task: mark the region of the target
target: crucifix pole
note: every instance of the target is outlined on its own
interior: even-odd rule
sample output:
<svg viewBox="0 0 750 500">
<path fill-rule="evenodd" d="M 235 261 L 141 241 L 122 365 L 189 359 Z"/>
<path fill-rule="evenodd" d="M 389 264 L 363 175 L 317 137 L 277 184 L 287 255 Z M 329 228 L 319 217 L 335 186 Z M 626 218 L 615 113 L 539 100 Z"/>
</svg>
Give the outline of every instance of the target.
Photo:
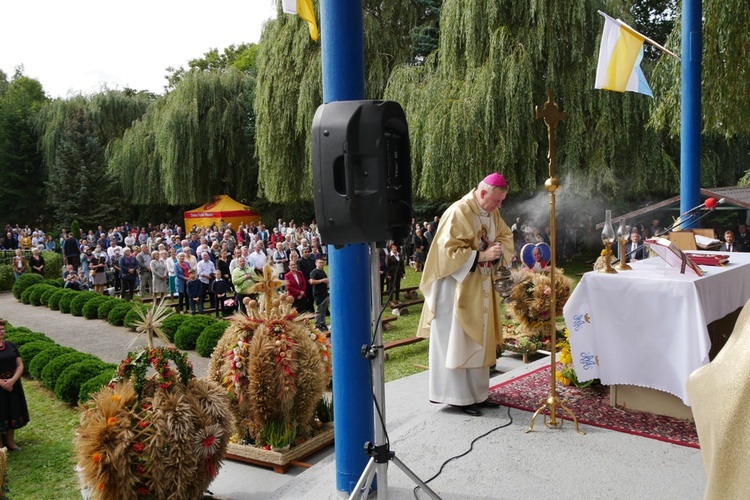
<svg viewBox="0 0 750 500">
<path fill-rule="evenodd" d="M 549 420 L 545 417 L 545 423 L 548 428 L 558 428 L 562 427 L 563 419 L 558 420 L 556 414 L 557 406 L 564 410 L 574 422 L 576 431 L 580 434 L 585 434 L 579 429 L 577 420 L 573 412 L 564 405 L 557 396 L 556 391 L 556 320 L 557 312 L 555 275 L 556 271 L 556 241 L 555 192 L 559 187 L 559 182 L 555 175 L 556 146 L 555 141 L 555 129 L 560 121 L 566 118 L 565 112 L 561 112 L 554 100 L 553 91 L 548 89 L 548 99 L 542 108 L 535 106 L 536 119 L 544 119 L 548 133 L 548 143 L 549 177 L 545 182 L 545 188 L 550 194 L 550 244 L 551 248 L 550 271 L 551 288 L 550 303 L 551 318 L 549 322 L 550 332 L 550 375 L 551 379 L 549 396 L 534 414 L 530 422 L 529 428 L 525 432 L 532 432 L 535 419 L 545 408 L 549 408 Z"/>
</svg>

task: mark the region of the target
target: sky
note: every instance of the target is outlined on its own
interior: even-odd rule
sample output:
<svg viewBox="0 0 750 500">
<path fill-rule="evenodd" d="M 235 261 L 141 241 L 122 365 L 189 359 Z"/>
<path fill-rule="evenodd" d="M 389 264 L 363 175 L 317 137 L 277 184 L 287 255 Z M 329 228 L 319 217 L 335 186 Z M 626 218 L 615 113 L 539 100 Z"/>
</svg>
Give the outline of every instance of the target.
<svg viewBox="0 0 750 500">
<path fill-rule="evenodd" d="M 213 47 L 221 51 L 231 44 L 259 42 L 263 23 L 276 15 L 275 0 L 128 0 L 12 0 L 0 2 L 0 67 L 10 79 L 19 65 L 23 65 L 26 76 L 39 80 L 47 94 L 52 98 L 65 97 L 70 93 L 97 93 L 105 85 L 109 88 L 129 88 L 163 94 L 167 67 L 186 67 L 188 60 L 200 58 Z"/>
</svg>

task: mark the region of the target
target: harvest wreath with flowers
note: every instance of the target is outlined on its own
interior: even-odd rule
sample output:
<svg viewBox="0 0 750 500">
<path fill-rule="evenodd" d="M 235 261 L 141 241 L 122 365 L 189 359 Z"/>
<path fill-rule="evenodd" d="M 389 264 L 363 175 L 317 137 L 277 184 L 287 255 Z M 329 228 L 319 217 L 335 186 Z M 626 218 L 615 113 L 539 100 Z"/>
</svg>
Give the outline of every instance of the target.
<svg viewBox="0 0 750 500">
<path fill-rule="evenodd" d="M 195 378 L 186 354 L 172 348 L 153 348 L 151 333 L 159 324 L 150 324 L 149 329 L 149 347 L 130 353 L 121 364 L 114 380 L 94 394 L 89 402 L 85 404 L 75 439 L 75 444 L 81 483 L 93 499 L 170 498 L 199 499 L 217 474 L 225 455 L 231 432 L 231 413 L 225 392 L 219 384 L 204 378 Z M 156 372 L 147 377 L 150 368 Z M 150 315 L 148 321 L 160 315 Z"/>
<path fill-rule="evenodd" d="M 563 269 L 557 269 L 555 276 L 556 311 L 551 310 L 552 281 L 548 273 L 538 273 L 527 271 L 512 271 L 512 278 L 515 284 L 506 303 L 506 308 L 516 324 L 507 326 L 503 349 L 524 354 L 535 352 L 539 349 L 549 349 L 550 336 L 549 325 L 560 314 L 571 293 L 573 282 L 569 277 L 565 276 Z"/>
<path fill-rule="evenodd" d="M 251 291 L 258 294 L 258 301 L 246 299 L 247 317 L 238 315 L 218 343 L 211 358 L 208 374 L 209 378 L 223 386 L 229 398 L 234 419 L 232 442 L 269 449 L 272 445 L 296 444 L 312 437 L 322 426 L 315 418 L 317 404 L 331 378 L 331 353 L 329 339 L 310 324 L 311 315 L 299 315 L 292 306 L 293 298 L 277 291 L 285 282 L 276 279 L 270 267 L 266 267 Z M 277 436 L 283 436 L 287 443 L 279 443 Z"/>
</svg>

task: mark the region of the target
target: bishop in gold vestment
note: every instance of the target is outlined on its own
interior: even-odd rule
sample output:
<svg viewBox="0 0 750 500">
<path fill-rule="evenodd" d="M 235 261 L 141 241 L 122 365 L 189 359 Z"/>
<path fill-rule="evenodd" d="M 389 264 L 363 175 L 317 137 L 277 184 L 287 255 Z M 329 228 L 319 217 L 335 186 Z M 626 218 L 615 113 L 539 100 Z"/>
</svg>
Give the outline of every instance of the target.
<svg viewBox="0 0 750 500">
<path fill-rule="evenodd" d="M 500 174 L 492 174 L 479 183 L 478 187 L 449 207 L 441 219 L 428 254 L 420 286 L 425 299 L 417 336 L 430 338 L 429 365 L 429 396 L 431 401 L 474 409 L 472 415 L 478 415 L 479 411 L 474 405 L 485 403 L 488 397 L 489 381 L 489 367 L 496 362 L 496 345 L 502 342 L 502 324 L 499 308 L 499 298 L 493 288 L 493 264 L 502 254 L 509 263 L 513 249 L 512 232 L 500 215 L 498 210 L 507 193 L 507 183 Z"/>
</svg>

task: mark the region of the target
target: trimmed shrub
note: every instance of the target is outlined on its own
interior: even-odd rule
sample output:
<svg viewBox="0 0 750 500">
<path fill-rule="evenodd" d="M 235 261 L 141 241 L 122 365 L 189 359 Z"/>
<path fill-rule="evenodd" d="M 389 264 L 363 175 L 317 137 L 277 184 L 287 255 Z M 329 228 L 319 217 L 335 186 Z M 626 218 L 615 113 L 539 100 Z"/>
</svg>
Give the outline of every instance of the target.
<svg viewBox="0 0 750 500">
<path fill-rule="evenodd" d="M 21 295 L 21 299 L 20 299 L 23 304 L 30 304 L 31 297 L 31 293 L 34 289 L 32 287 L 28 287 Z"/>
<path fill-rule="evenodd" d="M 92 291 L 83 291 L 74 297 L 70 305 L 70 311 L 71 315 L 79 317 L 83 315 L 83 308 L 86 303 L 90 300 L 102 296 Z"/>
<path fill-rule="evenodd" d="M 99 306 L 110 299 L 109 297 L 101 295 L 97 295 L 97 296 L 87 301 L 84 305 L 82 309 L 82 315 L 87 319 L 98 319 L 98 310 Z"/>
<path fill-rule="evenodd" d="M 140 321 L 140 317 L 138 314 L 139 310 L 144 313 L 146 312 L 148 308 L 146 305 L 138 303 L 133 303 L 133 305 L 126 315 L 123 321 L 123 326 L 135 332 L 135 322 Z"/>
<path fill-rule="evenodd" d="M 31 273 L 26 273 L 18 278 L 15 282 L 12 288 L 12 292 L 14 297 L 18 300 L 20 300 L 23 293 L 26 289 L 32 285 L 43 282 L 44 280 L 43 276 L 37 274 Z"/>
<path fill-rule="evenodd" d="M 18 333 L 27 332 L 27 333 L 32 331 L 28 328 L 23 326 L 16 327 L 8 326 L 6 323 L 6 337 L 8 333 L 14 332 Z"/>
<path fill-rule="evenodd" d="M 214 349 L 226 330 L 231 324 L 229 321 L 218 321 L 206 327 L 197 339 L 195 349 L 198 354 L 203 357 L 210 357 Z"/>
<path fill-rule="evenodd" d="M 183 323 L 186 320 L 191 317 L 189 315 L 173 314 L 165 319 L 162 324 L 161 330 L 170 341 L 174 341 L 174 336 L 176 332 Z"/>
<path fill-rule="evenodd" d="M 174 343 L 177 348 L 185 350 L 191 350 L 195 349 L 197 340 L 205 328 L 217 321 L 209 316 L 204 316 L 189 316 L 182 324 L 176 332 L 174 336 Z"/>
<path fill-rule="evenodd" d="M 115 375 L 116 368 L 111 370 L 105 369 L 97 376 L 83 383 L 80 388 L 78 399 L 80 403 L 84 403 L 90 399 L 91 395 L 99 391 L 104 386 L 109 384 L 109 383 Z"/>
<path fill-rule="evenodd" d="M 124 301 L 121 303 L 116 305 L 109 313 L 107 317 L 107 321 L 112 325 L 117 326 L 123 326 L 124 321 L 125 317 L 130 310 L 133 306 L 133 303 Z"/>
<path fill-rule="evenodd" d="M 63 287 L 63 281 L 60 277 L 60 271 L 63 266 L 63 259 L 61 254 L 55 252 L 45 251 L 40 253 L 46 262 L 43 271 L 43 276 L 48 280 L 50 279 L 59 280 L 59 286 Z"/>
<path fill-rule="evenodd" d="M 105 364 L 98 358 L 93 360 L 85 360 L 66 367 L 60 374 L 55 384 L 54 391 L 57 398 L 63 401 L 74 405 L 78 403 L 78 398 L 82 384 L 100 375 L 105 368 Z"/>
<path fill-rule="evenodd" d="M 44 341 L 53 342 L 53 340 L 41 332 L 32 332 L 27 329 L 22 330 L 18 329 L 14 329 L 10 332 L 6 331 L 5 339 L 16 345 L 20 349 L 25 344 L 37 341 Z"/>
<path fill-rule="evenodd" d="M 15 280 L 13 272 L 12 265 L 8 264 L 7 265 L 3 264 L 5 265 L 0 265 L 0 291 L 8 291 L 12 290 Z"/>
<path fill-rule="evenodd" d="M 51 290 L 56 292 L 57 288 L 43 282 L 32 286 L 27 291 L 31 290 L 30 295 L 30 304 L 37 306 L 42 305 L 41 300 L 42 295 L 46 292 Z"/>
<path fill-rule="evenodd" d="M 43 292 L 40 298 L 40 305 L 48 306 L 50 297 L 55 293 L 61 289 L 55 286 L 51 286 Z"/>
<path fill-rule="evenodd" d="M 41 352 L 30 362 L 29 369 L 29 375 L 34 379 L 39 380 L 43 370 L 49 362 L 59 356 L 76 351 L 72 348 L 63 346 L 53 346 Z"/>
<path fill-rule="evenodd" d="M 30 342 L 24 344 L 18 349 L 24 366 L 24 374 L 29 375 L 29 367 L 32 360 L 40 353 L 48 348 L 57 345 L 50 340 L 38 340 Z"/>
<path fill-rule="evenodd" d="M 58 288 L 63 288 L 64 286 L 64 279 L 62 278 L 47 278 L 49 279 L 45 279 L 45 283 L 47 283 Z"/>
<path fill-rule="evenodd" d="M 113 297 L 109 297 L 108 301 L 105 302 L 100 305 L 98 311 L 98 318 L 101 319 L 107 320 L 109 314 L 113 308 L 120 304 L 125 303 L 125 301 L 121 299 Z"/>
<path fill-rule="evenodd" d="M 74 299 L 79 296 L 82 292 L 70 289 L 66 289 L 67 293 L 63 295 L 60 299 L 59 304 L 59 309 L 61 313 L 65 314 L 69 314 L 71 311 L 71 304 Z"/>
<path fill-rule="evenodd" d="M 60 301 L 64 295 L 74 292 L 72 290 L 64 289 L 59 289 L 50 296 L 47 303 L 48 307 L 52 310 L 60 310 Z"/>
<path fill-rule="evenodd" d="M 98 359 L 91 355 L 76 351 L 74 351 L 57 357 L 49 362 L 44 368 L 41 373 L 41 379 L 43 384 L 49 389 L 54 390 L 59 375 L 67 368 L 73 364 L 81 361 L 93 359 Z"/>
</svg>

